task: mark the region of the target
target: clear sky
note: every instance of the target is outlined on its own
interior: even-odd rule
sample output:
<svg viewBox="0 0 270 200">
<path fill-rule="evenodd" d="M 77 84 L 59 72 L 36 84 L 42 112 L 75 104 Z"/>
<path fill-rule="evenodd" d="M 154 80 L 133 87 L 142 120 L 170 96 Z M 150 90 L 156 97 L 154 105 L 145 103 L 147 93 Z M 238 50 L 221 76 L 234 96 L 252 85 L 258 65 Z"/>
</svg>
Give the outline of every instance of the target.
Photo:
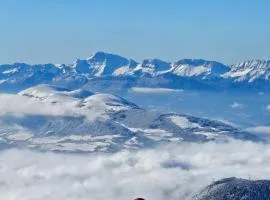
<svg viewBox="0 0 270 200">
<path fill-rule="evenodd" d="M 263 59 L 270 59 L 270 0 L 264 0 L 0 0 L 0 63 L 26 62 L 31 63 L 70 63 L 77 58 L 87 58 L 91 52 L 102 50 L 123 55 L 140 61 L 144 58 L 160 58 L 166 60 L 174 60 L 182 58 L 202 58 L 221 61 L 228 64 L 254 58 Z"/>
</svg>

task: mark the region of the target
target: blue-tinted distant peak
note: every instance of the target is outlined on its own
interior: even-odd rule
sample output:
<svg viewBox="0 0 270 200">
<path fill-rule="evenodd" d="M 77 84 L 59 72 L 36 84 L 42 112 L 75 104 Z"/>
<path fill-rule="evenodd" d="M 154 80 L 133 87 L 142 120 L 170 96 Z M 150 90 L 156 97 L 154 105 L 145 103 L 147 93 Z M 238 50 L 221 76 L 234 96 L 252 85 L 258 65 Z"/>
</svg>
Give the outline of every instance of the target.
<svg viewBox="0 0 270 200">
<path fill-rule="evenodd" d="M 230 71 L 230 67 L 221 63 L 214 61 L 210 61 L 202 59 L 182 59 L 173 63 L 173 67 L 174 67 L 173 73 L 174 73 L 180 76 L 187 76 L 189 77 L 194 76 L 211 77 L 213 77 L 211 76 L 217 77 L 229 71 Z"/>
<path fill-rule="evenodd" d="M 98 51 L 93 53 L 87 58 L 87 60 L 96 59 L 104 60 L 107 56 L 111 55 L 113 55 L 102 51 Z"/>
<path fill-rule="evenodd" d="M 221 63 L 216 61 L 212 61 L 201 59 L 181 59 L 177 61 L 173 64 L 178 65 L 182 65 L 184 64 L 192 66 L 210 65 L 221 66 L 225 66 L 225 65 Z"/>
<path fill-rule="evenodd" d="M 161 71 L 170 70 L 171 68 L 171 63 L 158 59 L 146 59 L 142 61 L 142 67 L 151 68 L 157 71 Z"/>
<path fill-rule="evenodd" d="M 105 62 L 103 61 L 110 62 L 120 62 L 124 63 L 122 62 L 131 63 L 138 63 L 132 59 L 125 57 L 124 57 L 120 55 L 106 52 L 100 51 L 98 51 L 94 53 L 90 55 L 91 56 L 87 58 L 88 63 L 89 62 Z"/>
<path fill-rule="evenodd" d="M 171 63 L 158 59 L 154 58 L 156 59 L 144 59 L 142 63 L 143 64 L 169 64 Z"/>
<path fill-rule="evenodd" d="M 269 66 L 270 68 L 270 60 L 253 59 L 252 59 L 249 60 L 247 60 L 233 65 L 231 65 L 235 67 L 244 66 L 248 66 L 246 67 L 252 66 L 256 66 L 260 68 L 260 67 L 264 66 L 268 68 Z"/>
<path fill-rule="evenodd" d="M 91 56 L 86 59 L 89 60 L 99 60 L 97 61 L 112 60 L 116 59 L 119 60 L 131 60 L 127 58 L 119 55 L 118 54 L 114 54 L 106 52 L 100 51 L 98 51 L 94 53 L 90 55 Z"/>
</svg>

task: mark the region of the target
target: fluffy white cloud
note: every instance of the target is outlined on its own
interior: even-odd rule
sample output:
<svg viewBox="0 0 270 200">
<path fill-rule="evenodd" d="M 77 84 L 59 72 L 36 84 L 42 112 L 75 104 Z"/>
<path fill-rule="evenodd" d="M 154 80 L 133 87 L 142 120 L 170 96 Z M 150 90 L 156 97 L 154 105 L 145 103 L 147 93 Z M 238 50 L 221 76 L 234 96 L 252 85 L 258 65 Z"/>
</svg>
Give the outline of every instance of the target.
<svg viewBox="0 0 270 200">
<path fill-rule="evenodd" d="M 0 94 L 0 115 L 4 115 L 8 114 L 13 115 L 39 115 L 60 116 L 70 116 L 74 115 L 74 111 L 69 107 L 66 105 L 56 105 L 48 104 L 43 102 L 35 101 L 27 97 L 22 96 L 18 95 L 6 94 Z"/>
<path fill-rule="evenodd" d="M 235 176 L 245 178 L 265 179 L 270 178 L 270 145 L 236 141 L 233 141 L 228 144 L 217 144 L 213 143 L 203 144 L 184 144 L 180 146 L 163 146 L 155 149 L 136 151 L 125 151 L 113 154 L 99 154 L 77 155 L 58 154 L 48 153 L 40 153 L 24 150 L 9 150 L 0 152 L 0 199 L 10 200 L 14 199 L 27 200 L 57 200 L 61 199 L 74 200 L 89 200 L 93 199 L 106 200 L 111 199 L 128 200 L 138 196 L 143 196 L 150 200 L 164 200 L 187 199 L 203 187 L 215 180 L 225 177 Z"/>
<path fill-rule="evenodd" d="M 78 101 L 72 100 L 74 101 L 68 101 L 55 104 L 50 102 L 37 101 L 28 97 L 18 95 L 8 94 L 0 94 L 0 115 L 8 115 L 21 116 L 30 115 L 65 116 L 72 116 L 74 117 L 79 116 L 83 116 L 90 120 L 94 120 L 101 117 L 105 118 L 104 112 L 104 108 L 102 106 L 93 104 L 92 107 L 84 108 L 80 106 Z"/>
<path fill-rule="evenodd" d="M 177 92 L 183 92 L 183 90 L 179 89 L 162 88 L 156 88 L 140 87 L 135 87 L 131 88 L 131 91 L 138 93 L 162 93 Z"/>
<path fill-rule="evenodd" d="M 270 104 L 266 106 L 266 110 L 270 112 Z"/>
<path fill-rule="evenodd" d="M 248 131 L 254 133 L 260 133 L 258 134 L 262 133 L 260 134 L 270 135 L 270 126 L 255 126 L 257 127 L 252 127 L 245 129 Z"/>
<path fill-rule="evenodd" d="M 233 103 L 229 106 L 232 108 L 243 108 L 243 104 L 236 102 Z"/>
</svg>

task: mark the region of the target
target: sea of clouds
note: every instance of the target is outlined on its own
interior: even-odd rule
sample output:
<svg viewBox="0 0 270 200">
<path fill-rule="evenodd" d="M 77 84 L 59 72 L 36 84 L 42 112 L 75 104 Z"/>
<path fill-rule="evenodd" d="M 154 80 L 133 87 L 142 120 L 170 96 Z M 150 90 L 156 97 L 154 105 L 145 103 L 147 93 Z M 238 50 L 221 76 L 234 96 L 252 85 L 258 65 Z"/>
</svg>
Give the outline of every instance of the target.
<svg viewBox="0 0 270 200">
<path fill-rule="evenodd" d="M 261 179 L 270 179 L 270 145 L 248 142 L 232 141 L 226 144 L 208 143 L 203 144 L 187 143 L 176 146 L 160 146 L 154 149 L 134 151 L 126 151 L 110 154 L 59 154 L 48 152 L 36 152 L 28 150 L 18 150 L 16 149 L 4 150 L 0 152 L 0 199 L 11 200 L 93 200 L 106 200 L 110 199 L 129 200 L 139 196 L 145 197 L 148 200 L 174 200 L 178 199 L 185 200 L 190 198 L 204 187 L 212 182 L 221 178 L 234 176 L 242 178 Z"/>
<path fill-rule="evenodd" d="M 0 200 L 106 200 L 111 199 L 130 200 L 136 197 L 144 197 L 148 200 L 188 200 L 204 187 L 216 180 L 227 177 L 235 176 L 240 178 L 263 179 L 270 179 L 270 145 L 250 142 L 232 141 L 226 144 L 210 143 L 201 144 L 189 143 L 184 143 L 180 145 L 160 146 L 153 149 L 134 151 L 123 151 L 116 153 L 98 154 L 58 154 L 50 152 L 41 152 L 13 149 L 0 151 Z M 85 111 L 69 103 L 56 105 L 30 100 L 26 97 L 16 95 L 0 94 L 0 116 L 13 115 L 19 116 L 36 115 L 59 116 L 85 116 L 89 121 L 101 116 L 103 111 L 92 110 L 89 116 L 89 110 Z M 270 132 L 269 126 L 255 126 L 247 129 L 248 131 L 269 136 Z M 164 89 L 138 89 L 134 90 L 140 93 L 147 92 L 172 92 Z M 247 108 L 236 102 L 231 105 L 232 108 Z"/>
</svg>

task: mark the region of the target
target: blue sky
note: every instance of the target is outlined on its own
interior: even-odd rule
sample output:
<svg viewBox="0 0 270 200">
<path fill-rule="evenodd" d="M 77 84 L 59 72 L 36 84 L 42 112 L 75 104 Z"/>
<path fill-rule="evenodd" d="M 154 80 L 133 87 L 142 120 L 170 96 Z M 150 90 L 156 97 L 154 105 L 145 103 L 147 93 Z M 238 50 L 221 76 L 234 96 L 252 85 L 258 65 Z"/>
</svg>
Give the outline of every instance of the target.
<svg viewBox="0 0 270 200">
<path fill-rule="evenodd" d="M 270 0 L 265 0 L 0 0 L 0 63 L 26 62 L 31 63 L 70 63 L 77 58 L 86 58 L 91 53 L 99 50 L 111 52 L 133 58 L 139 61 L 145 58 L 153 58 L 157 57 L 166 60 L 176 60 L 182 58 L 202 58 L 221 61 L 229 64 L 252 58 L 265 59 L 270 59 Z"/>
</svg>

